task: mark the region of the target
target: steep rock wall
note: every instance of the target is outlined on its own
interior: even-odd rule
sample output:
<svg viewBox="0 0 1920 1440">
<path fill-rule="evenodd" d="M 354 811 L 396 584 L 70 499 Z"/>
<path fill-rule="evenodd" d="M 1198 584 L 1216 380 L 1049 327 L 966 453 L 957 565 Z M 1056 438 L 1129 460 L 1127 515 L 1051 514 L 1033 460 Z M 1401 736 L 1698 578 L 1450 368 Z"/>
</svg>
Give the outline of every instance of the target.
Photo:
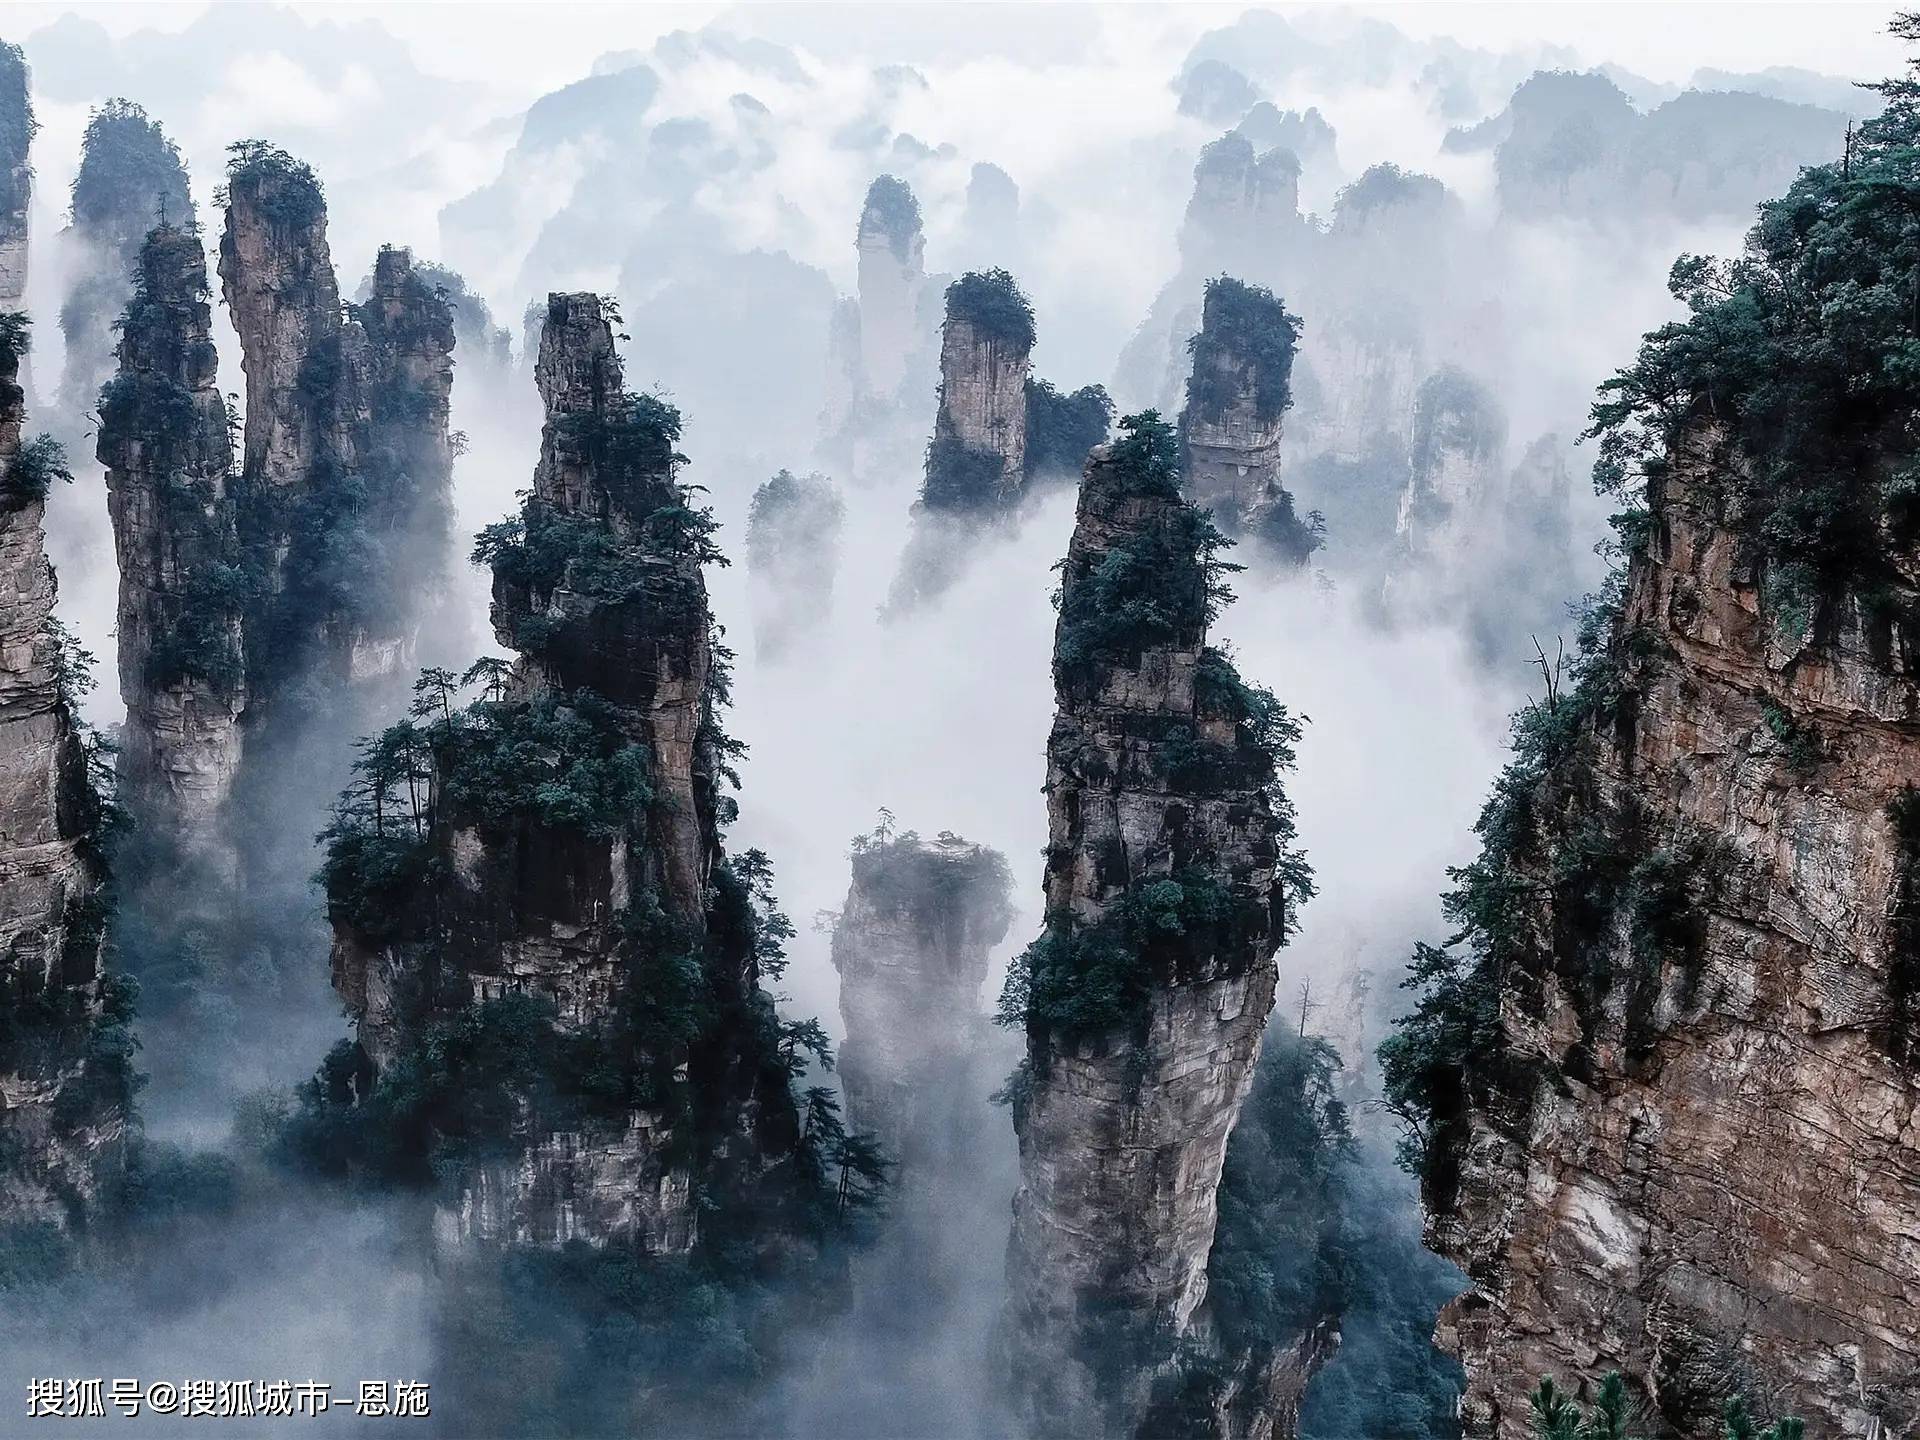
<svg viewBox="0 0 1920 1440">
<path fill-rule="evenodd" d="M 44 504 L 19 469 L 24 396 L 17 379 L 23 342 L 0 341 L 0 1212 L 12 1222 L 78 1232 L 99 1200 L 103 1181 L 120 1162 L 132 1097 L 131 1042 L 126 1033 L 128 995 L 101 970 L 105 904 L 96 848 L 97 808 L 71 706 L 75 654 L 53 619 L 56 581 L 44 551 Z"/>
<path fill-rule="evenodd" d="M 1047 935 L 1022 959 L 1029 1058 L 1014 1115 L 1022 1162 L 1008 1263 L 1012 1380 L 1037 1434 L 1131 1434 L 1145 1419 L 1155 1380 L 1167 1374 L 1181 1339 L 1198 1339 L 1221 1167 L 1275 993 L 1275 953 L 1287 927 L 1289 827 L 1275 809 L 1274 766 L 1248 733 L 1240 683 L 1223 655 L 1204 646 L 1210 610 L 1204 520 L 1178 493 L 1177 449 L 1169 427 L 1136 419 L 1129 434 L 1089 462 L 1064 570 L 1054 669 L 1059 706 L 1048 746 Z M 1101 567 L 1119 555 L 1172 621 L 1146 633 L 1119 627 Z M 1081 1008 L 1116 966 L 1124 976 L 1125 1013 Z M 1180 914 L 1173 928 L 1147 917 Z"/>
<path fill-rule="evenodd" d="M 107 470 L 108 502 L 120 572 L 117 624 L 120 688 L 129 713 L 120 740 L 120 772 L 128 800 L 159 833 L 205 842 L 241 762 L 239 718 L 246 702 L 241 630 L 247 601 L 229 476 L 233 457 L 211 333 L 207 266 L 197 230 L 168 227 L 155 228 L 140 250 L 133 299 L 121 321 L 117 376 L 101 394 L 98 457 Z"/>
<path fill-rule="evenodd" d="M 1911 642 L 1849 602 L 1815 640 L 1785 634 L 1715 496 L 1739 460 L 1722 430 L 1697 424 L 1677 447 L 1653 498 L 1651 538 L 1633 557 L 1610 662 L 1621 667 L 1620 697 L 1584 728 L 1575 757 L 1526 792 L 1516 879 L 1543 899 L 1523 913 L 1533 955 L 1493 976 L 1501 1045 L 1460 1079 L 1468 1103 L 1441 1113 L 1438 1152 L 1427 1173 L 1430 1244 L 1465 1267 L 1473 1286 L 1442 1314 L 1439 1335 L 1468 1365 L 1467 1434 L 1519 1438 L 1528 1434 L 1526 1393 L 1536 1376 L 1624 1371 L 1678 1435 L 1716 1434 L 1719 1397 L 1742 1390 L 1770 1412 L 1803 1415 L 1810 1435 L 1901 1436 L 1920 1424 L 1920 1128 L 1920 1085 L 1911 1048 L 1912 901 L 1917 849 L 1899 817 L 1920 779 Z M 1627 834 L 1640 861 L 1625 883 L 1646 902 L 1582 922 L 1566 878 L 1546 868 L 1572 837 L 1591 853 L 1606 833 Z M 1917 577 L 1901 568 L 1899 603 L 1910 603 Z"/>
<path fill-rule="evenodd" d="M 862 394 L 891 400 L 907 376 L 912 355 L 921 347 L 917 321 L 924 280 L 924 236 L 918 203 L 906 183 L 891 176 L 880 176 L 869 188 L 856 234 L 858 269 L 858 352 Z"/>
<path fill-rule="evenodd" d="M 28 223 L 32 194 L 31 141 L 37 127 L 30 95 L 30 73 L 21 47 L 0 40 L 0 313 L 20 310 L 27 283 L 29 252 Z"/>
</svg>

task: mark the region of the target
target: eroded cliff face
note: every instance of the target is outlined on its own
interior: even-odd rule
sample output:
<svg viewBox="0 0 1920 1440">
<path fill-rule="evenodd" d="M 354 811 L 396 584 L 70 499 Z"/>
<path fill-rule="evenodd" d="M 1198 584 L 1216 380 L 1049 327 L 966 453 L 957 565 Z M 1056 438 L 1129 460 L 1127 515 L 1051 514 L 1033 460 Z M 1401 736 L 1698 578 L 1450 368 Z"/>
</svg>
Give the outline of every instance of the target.
<svg viewBox="0 0 1920 1440">
<path fill-rule="evenodd" d="M 101 394 L 98 457 L 105 470 L 120 578 L 117 623 L 120 688 L 129 713 L 120 737 L 120 773 L 128 801 L 154 829 L 190 845 L 208 842 L 241 761 L 239 717 L 246 703 L 242 631 L 247 598 L 230 481 L 233 456 L 211 334 L 206 263 L 197 230 L 155 228 L 140 250 L 133 299 L 120 323 L 119 373 Z"/>
<path fill-rule="evenodd" d="M 1022 1163 L 1008 1260 L 1010 1351 L 1014 1383 L 1034 1434 L 1115 1436 L 1136 1431 L 1183 1341 L 1206 1343 L 1203 1307 L 1225 1145 L 1246 1094 L 1275 988 L 1274 956 L 1286 928 L 1290 828 L 1276 811 L 1275 764 L 1248 728 L 1247 692 L 1224 657 L 1204 643 L 1211 609 L 1202 516 L 1178 494 L 1177 448 L 1168 427 L 1135 419 L 1131 431 L 1088 464 L 1064 572 L 1054 667 L 1059 706 L 1048 746 L 1047 934 L 1023 958 L 1029 1060 L 1014 1110 Z M 1116 564 L 1172 622 L 1138 631 L 1115 618 L 1123 598 L 1109 591 Z M 1094 997 L 1112 985 L 1128 998 L 1117 1010 Z"/>
<path fill-rule="evenodd" d="M 910 834 L 866 836 L 854 843 L 851 889 L 834 929 L 832 957 L 840 979 L 840 1008 L 846 1029 L 838 1060 L 849 1127 L 872 1134 L 907 1172 L 945 1125 L 943 1117 L 957 1091 L 971 1100 L 977 1087 L 966 1083 L 981 1048 L 986 1017 L 980 1001 L 993 947 L 1004 938 L 1012 917 L 1009 872 L 1000 853 L 944 833 L 931 841 Z"/>
<path fill-rule="evenodd" d="M 1427 1175 L 1431 1244 L 1466 1268 L 1473 1286 L 1442 1313 L 1439 1335 L 1468 1365 L 1467 1434 L 1518 1438 L 1528 1434 L 1526 1394 L 1536 1377 L 1622 1370 L 1678 1435 L 1716 1434 L 1719 1398 L 1739 1390 L 1823 1436 L 1906 1436 L 1920 1424 L 1920 1069 L 1916 1069 L 1914 909 L 1920 850 L 1912 798 L 1920 777 L 1911 637 L 1849 600 L 1807 639 L 1762 596 L 1758 571 L 1714 499 L 1739 460 L 1723 431 L 1696 424 L 1654 491 L 1652 537 L 1631 561 L 1621 621 L 1605 662 L 1620 669 L 1617 697 L 1582 728 L 1573 759 L 1537 780 L 1516 813 L 1516 880 L 1541 899 L 1521 913 L 1531 955 L 1493 978 L 1502 1045 L 1462 1078 L 1470 1103 L 1441 1116 L 1439 1152 Z M 1918 576 L 1899 560 L 1891 610 L 1906 614 Z M 1576 841 L 1584 866 L 1552 868 Z"/>
<path fill-rule="evenodd" d="M 107 912 L 95 848 L 98 813 L 70 703 L 78 659 L 53 618 L 56 582 L 44 551 L 44 502 L 21 462 L 23 402 L 18 373 L 23 331 L 0 337 L 0 1211 L 14 1224 L 83 1230 L 106 1180 L 121 1161 L 132 1096 L 129 995 L 102 971 L 102 936 Z"/>
<path fill-rule="evenodd" d="M 490 531 L 496 633 L 519 657 L 489 683 L 492 709 L 462 732 L 449 711 L 433 757 L 434 811 L 421 843 L 445 877 L 401 924 L 374 934 L 334 897 L 334 977 L 377 1075 L 437 1023 L 479 1004 L 519 995 L 549 1004 L 563 1045 L 591 1045 L 636 1071 L 621 1101 L 519 1102 L 510 1141 L 459 1171 L 438 1223 L 448 1244 L 630 1243 L 649 1253 L 685 1253 L 698 1239 L 693 1176 L 720 1151 L 746 1166 L 763 1128 L 793 1121 L 790 1100 L 763 1101 L 763 1088 L 786 1073 L 760 1049 L 768 1021 L 742 884 L 720 866 L 716 673 L 704 579 L 705 532 L 676 480 L 678 416 L 660 401 L 626 392 L 606 313 L 596 295 L 552 295 L 535 372 L 547 416 L 534 484 L 518 520 Z M 555 752 L 570 803 L 511 797 L 471 771 L 475 755 L 534 738 Z M 700 1032 L 673 1042 L 654 1037 L 654 1008 L 672 1003 L 703 1006 Z M 699 999 L 668 1000 L 646 985 L 691 985 Z M 691 1084 L 690 1110 L 666 1097 Z"/>
</svg>

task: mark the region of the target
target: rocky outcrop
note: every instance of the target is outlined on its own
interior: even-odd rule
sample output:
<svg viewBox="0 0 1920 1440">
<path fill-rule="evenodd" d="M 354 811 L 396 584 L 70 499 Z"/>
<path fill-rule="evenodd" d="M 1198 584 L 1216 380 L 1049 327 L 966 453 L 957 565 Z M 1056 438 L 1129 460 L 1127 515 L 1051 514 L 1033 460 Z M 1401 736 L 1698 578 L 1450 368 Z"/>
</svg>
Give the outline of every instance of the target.
<svg viewBox="0 0 1920 1440">
<path fill-rule="evenodd" d="M 1298 211 L 1299 160 L 1291 151 L 1276 147 L 1259 153 L 1246 136 L 1234 130 L 1203 148 L 1194 169 L 1194 189 L 1185 214 L 1180 240 L 1183 265 L 1205 274 L 1223 268 L 1244 273 L 1249 259 L 1271 264 L 1273 251 L 1286 245 L 1300 222 Z"/>
<path fill-rule="evenodd" d="M 746 539 L 756 655 L 776 660 L 820 631 L 830 616 L 846 506 L 832 480 L 819 474 L 797 477 L 784 469 L 756 490 L 750 503 Z"/>
<path fill-rule="evenodd" d="M 0 1211 L 9 1225 L 76 1232 L 85 1226 L 106 1178 L 120 1164 L 132 1100 L 130 995 L 102 971 L 102 938 L 106 914 L 98 847 L 99 806 L 89 781 L 87 752 L 76 725 L 72 702 L 85 663 L 53 616 L 56 582 L 44 550 L 45 451 L 22 446 L 23 394 L 17 378 L 25 342 L 24 317 L 0 317 Z"/>
<path fill-rule="evenodd" d="M 119 372 L 101 394 L 98 457 L 105 469 L 120 577 L 117 624 L 120 689 L 129 713 L 120 738 L 120 777 L 127 801 L 157 833 L 207 844 L 240 764 L 240 717 L 246 702 L 242 630 L 248 607 L 247 565 L 241 555 L 231 486 L 232 448 L 217 373 L 206 264 L 198 231 L 164 225 L 153 230 L 140 249 L 132 300 L 120 322 Z"/>
<path fill-rule="evenodd" d="M 32 185 L 30 145 L 37 126 L 31 101 L 29 70 L 21 47 L 0 41 L 0 313 L 20 310 L 26 287 L 29 250 L 29 219 Z"/>
<path fill-rule="evenodd" d="M 917 323 L 924 282 L 924 236 L 919 205 L 907 183 L 885 174 L 870 185 L 857 229 L 860 375 L 862 394 L 885 399 L 894 398 L 908 374 L 911 357 L 922 345 Z"/>
<path fill-rule="evenodd" d="M 929 842 L 911 832 L 897 835 L 881 832 L 855 840 L 849 894 L 833 930 L 832 958 L 840 979 L 840 1008 L 846 1031 L 838 1061 L 849 1125 L 872 1134 L 909 1175 L 942 1127 L 934 1119 L 956 1092 L 972 1096 L 977 1088 L 965 1082 L 981 1049 L 984 1015 L 979 994 L 988 974 L 991 949 L 1004 938 L 1012 918 L 1010 873 L 1000 853 L 945 832 Z"/>
<path fill-rule="evenodd" d="M 1504 499 L 1507 417 L 1487 388 L 1458 367 L 1445 367 L 1423 381 L 1414 398 L 1410 452 L 1410 478 L 1399 509 L 1398 534 L 1411 559 L 1435 563 L 1450 571 L 1460 570 L 1494 518 L 1495 509 Z"/>
<path fill-rule="evenodd" d="M 1623 1371 L 1674 1434 L 1716 1434 L 1720 1399 L 1736 1391 L 1824 1436 L 1901 1436 L 1920 1426 L 1920 1140 L 1913 1014 L 1920 749 L 1912 728 L 1920 706 L 1906 621 L 1920 577 L 1897 555 L 1884 609 L 1843 600 L 1809 628 L 1786 619 L 1721 497 L 1744 492 L 1745 461 L 1722 427 L 1697 420 L 1672 449 L 1652 490 L 1652 517 L 1627 571 L 1621 616 L 1581 693 L 1584 717 L 1562 757 L 1510 783 L 1480 828 L 1501 846 L 1480 864 L 1517 899 L 1513 933 L 1473 975 L 1485 1039 L 1438 1097 L 1426 1174 L 1430 1244 L 1465 1268 L 1472 1287 L 1442 1313 L 1439 1336 L 1468 1366 L 1464 1416 L 1469 1436 L 1527 1436 L 1527 1391 L 1537 1376 Z"/>
<path fill-rule="evenodd" d="M 423 597 L 434 593 L 447 541 L 451 452 L 447 423 L 453 329 L 447 303 L 413 273 L 407 251 L 383 250 L 367 305 L 343 312 L 327 237 L 324 197 L 311 169 L 282 152 L 255 142 L 239 148 L 229 170 L 219 268 L 247 379 L 244 453 L 239 486 L 242 542 L 263 560 L 261 619 L 246 632 L 252 724 L 290 676 L 318 666 L 343 682 L 402 675 L 408 670 Z"/>
<path fill-rule="evenodd" d="M 91 407 L 115 368 L 114 322 L 125 308 L 146 234 L 157 226 L 195 231 L 195 213 L 185 169 L 176 146 L 136 103 L 113 98 L 91 114 L 82 141 L 82 160 L 72 188 L 71 222 L 58 239 L 67 291 L 59 319 L 65 343 L 60 392 L 62 407 L 76 416 Z"/>
<path fill-rule="evenodd" d="M 494 567 L 493 626 L 519 659 L 491 667 L 482 704 L 456 713 L 449 675 L 424 731 L 391 730 L 382 745 L 426 745 L 431 805 L 400 832 L 402 850 L 430 879 L 394 894 L 361 861 L 390 843 L 387 821 L 343 818 L 328 862 L 335 978 L 376 1081 L 445 1025 L 487 1024 L 488 1006 L 523 999 L 545 1009 L 557 1052 L 603 1055 L 591 1087 L 560 1065 L 512 1103 L 507 1132 L 456 1166 L 437 1224 L 448 1244 L 629 1243 L 648 1253 L 685 1252 L 697 1242 L 696 1176 L 756 1174 L 756 1156 L 795 1143 L 797 1124 L 763 991 L 752 870 L 723 864 L 719 828 L 732 807 L 717 791 L 729 748 L 714 719 L 721 697 L 702 569 L 711 525 L 676 480 L 679 416 L 665 403 L 626 391 L 608 317 L 598 296 L 552 295 L 535 372 L 547 416 L 534 483 L 518 518 L 484 531 L 478 554 Z M 521 786 L 510 758 L 529 746 L 553 758 Z M 382 783 L 378 762 L 361 767 L 369 787 Z"/>
<path fill-rule="evenodd" d="M 1200 329 L 1189 344 L 1193 367 L 1179 426 L 1187 458 L 1188 492 L 1194 503 L 1209 511 L 1229 534 L 1248 534 L 1286 563 L 1303 564 L 1320 542 L 1309 521 L 1296 516 L 1292 499 L 1280 482 L 1280 444 L 1285 416 L 1292 402 L 1291 375 L 1300 323 L 1269 290 L 1222 276 L 1207 283 Z"/>
<path fill-rule="evenodd" d="M 1248 1088 L 1275 987 L 1275 956 L 1306 881 L 1277 779 L 1290 726 L 1270 695 L 1247 688 L 1205 636 L 1218 579 L 1210 526 L 1179 493 L 1179 449 L 1171 428 L 1146 415 L 1088 464 L 1063 575 L 1054 664 L 1058 709 L 1048 748 L 1047 932 L 1016 964 L 1002 1008 L 1024 1018 L 1029 1059 L 1012 1087 L 1022 1166 L 1008 1261 L 1012 1381 L 1035 1434 L 1115 1436 L 1136 1432 L 1183 1344 L 1205 1345 L 1207 1274 L 1225 1146 Z"/>
</svg>

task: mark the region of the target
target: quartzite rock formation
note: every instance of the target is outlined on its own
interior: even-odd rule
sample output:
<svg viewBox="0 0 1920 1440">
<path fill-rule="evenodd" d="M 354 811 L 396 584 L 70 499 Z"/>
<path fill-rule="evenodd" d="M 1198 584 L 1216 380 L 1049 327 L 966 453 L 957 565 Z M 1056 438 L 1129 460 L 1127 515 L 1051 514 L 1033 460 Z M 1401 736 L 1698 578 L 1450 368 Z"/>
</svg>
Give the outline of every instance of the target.
<svg viewBox="0 0 1920 1440">
<path fill-rule="evenodd" d="M 106 907 L 93 839 L 99 816 L 71 703 L 73 667 L 80 663 L 53 619 L 56 582 L 44 551 L 43 471 L 21 457 L 23 394 L 17 379 L 26 326 L 17 317 L 0 337 L 0 1211 L 9 1221 L 73 1231 L 83 1227 L 105 1174 L 119 1162 L 131 1105 L 131 1041 L 126 1032 L 128 996 L 101 971 Z"/>
<path fill-rule="evenodd" d="M 1023 958 L 1025 993 L 1008 991 L 1025 1015 L 1030 1058 L 1014 1104 L 1022 1167 L 1009 1252 L 1010 1349 L 1015 1391 L 1036 1434 L 1120 1436 L 1135 1433 L 1181 1342 L 1205 1342 L 1204 1303 L 1224 1150 L 1248 1087 L 1276 984 L 1275 959 L 1304 870 L 1289 844 L 1292 822 L 1276 784 L 1276 752 L 1254 732 L 1273 700 L 1243 686 L 1224 655 L 1205 646 L 1211 583 L 1206 521 L 1179 493 L 1178 445 L 1169 427 L 1146 415 L 1088 464 L 1063 577 L 1054 666 L 1058 708 L 1048 747 L 1047 932 Z M 1164 619 L 1139 624 L 1141 605 Z"/>
<path fill-rule="evenodd" d="M 1809 1436 L 1899 1436 L 1920 1422 L 1920 1079 L 1915 1048 L 1915 897 L 1920 895 L 1920 746 L 1912 729 L 1920 701 L 1900 625 L 1890 647 L 1863 607 L 1846 606 L 1814 637 L 1788 639 L 1715 495 L 1742 460 L 1722 430 L 1696 421 L 1653 490 L 1651 535 L 1630 558 L 1622 619 L 1601 662 L 1621 674 L 1574 739 L 1571 755 L 1547 769 L 1506 810 L 1513 880 L 1530 896 L 1503 971 L 1485 970 L 1499 1018 L 1497 1045 L 1458 1076 L 1459 1099 L 1438 1111 L 1426 1181 L 1430 1243 L 1467 1269 L 1472 1287 L 1442 1313 L 1439 1338 L 1467 1363 L 1466 1434 L 1519 1440 L 1529 1434 L 1526 1392 L 1543 1372 L 1570 1378 L 1620 1368 L 1682 1435 L 1718 1434 L 1716 1406 L 1729 1390 L 1805 1419 Z M 1916 575 L 1898 560 L 1896 606 L 1912 604 Z"/>
<path fill-rule="evenodd" d="M 1280 444 L 1286 413 L 1292 402 L 1291 374 L 1300 323 L 1270 291 L 1222 275 L 1207 283 L 1200 330 L 1189 343 L 1193 366 L 1179 428 L 1186 451 L 1189 494 L 1196 504 L 1210 511 L 1228 533 L 1258 537 L 1288 562 L 1303 563 L 1319 541 L 1295 514 L 1293 503 L 1280 481 Z"/>
<path fill-rule="evenodd" d="M 757 489 L 750 503 L 746 539 L 756 656 L 774 660 L 821 634 L 830 616 L 846 506 L 832 480 L 816 473 L 799 478 L 784 469 Z"/>
<path fill-rule="evenodd" d="M 266 704 L 288 676 L 316 663 L 348 681 L 406 673 L 423 598 L 434 594 L 447 540 L 451 451 L 447 428 L 453 330 L 448 304 L 412 273 L 408 252 L 384 249 L 376 263 L 373 291 L 366 305 L 344 313 L 327 241 L 325 203 L 313 172 L 284 153 L 256 143 L 242 149 L 230 167 L 219 267 L 225 298 L 241 343 L 248 398 L 240 488 L 242 537 L 253 553 L 265 556 L 263 615 L 246 633 L 253 705 Z"/>
<path fill-rule="evenodd" d="M 425 1027 L 472 1004 L 520 994 L 551 1003 L 562 1036 L 588 1036 L 611 1057 L 651 1068 L 650 1089 L 693 1088 L 687 1113 L 632 1103 L 584 1119 L 523 1101 L 507 1153 L 463 1168 L 440 1225 L 448 1241 L 550 1245 L 621 1240 L 648 1252 L 686 1252 L 697 1240 L 694 1174 L 718 1150 L 736 1167 L 794 1129 L 783 1067 L 766 1052 L 768 1015 L 742 883 L 721 861 L 719 700 L 702 563 L 710 553 L 675 476 L 679 416 L 661 402 L 625 391 L 608 319 L 595 295 L 550 296 L 535 375 L 547 412 L 535 482 L 518 521 L 493 530 L 494 628 L 520 654 L 483 723 L 487 734 L 512 742 L 515 725 L 574 727 L 573 747 L 601 747 L 617 766 L 590 783 L 620 794 L 617 773 L 645 772 L 640 796 L 588 821 L 462 778 L 467 748 L 451 736 L 435 753 L 436 808 L 423 841 L 447 878 L 394 933 L 372 934 L 335 900 L 335 978 L 375 1072 L 384 1072 Z M 712 1020 L 665 1052 L 647 1035 L 657 1001 L 634 992 L 650 975 L 675 974 L 683 953 L 700 966 Z"/>
<path fill-rule="evenodd" d="M 91 114 L 83 139 L 81 164 L 72 187 L 71 224 L 58 236 L 61 264 L 68 286 L 59 319 L 66 346 L 59 391 L 63 409 L 76 416 L 90 409 L 115 366 L 114 323 L 128 303 L 130 285 L 147 232 L 162 224 L 184 230 L 194 230 L 195 212 L 179 150 L 137 104 L 113 98 Z"/>
<path fill-rule="evenodd" d="M 197 230 L 167 226 L 153 230 L 140 250 L 133 297 L 120 323 L 119 373 L 101 395 L 98 458 L 105 467 L 120 578 L 117 624 L 120 688 L 129 713 L 120 738 L 120 772 L 129 802 L 155 832 L 191 842 L 208 840 L 240 764 L 240 716 L 246 700 L 242 635 L 246 598 L 230 480 L 232 451 L 211 336 L 206 261 Z"/>
<path fill-rule="evenodd" d="M 855 840 L 850 891 L 834 929 L 832 957 L 840 979 L 840 1008 L 847 1032 L 838 1059 L 849 1126 L 872 1134 L 910 1177 L 917 1160 L 943 1127 L 941 1119 L 956 1099 L 971 1104 L 977 1095 L 966 1079 L 980 1050 L 985 1017 L 979 993 L 988 973 L 991 949 L 1004 938 L 1012 917 L 1007 863 L 998 852 L 944 833 L 929 842 L 910 832 L 898 836 L 881 833 Z"/>
</svg>

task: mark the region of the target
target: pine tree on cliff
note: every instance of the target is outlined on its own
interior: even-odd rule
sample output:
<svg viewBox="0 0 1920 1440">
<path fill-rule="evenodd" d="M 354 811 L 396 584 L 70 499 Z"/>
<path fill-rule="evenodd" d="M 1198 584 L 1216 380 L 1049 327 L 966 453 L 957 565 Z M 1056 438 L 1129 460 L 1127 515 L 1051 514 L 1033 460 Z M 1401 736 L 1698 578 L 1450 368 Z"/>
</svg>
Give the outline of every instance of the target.
<svg viewBox="0 0 1920 1440">
<path fill-rule="evenodd" d="M 1179 444 L 1172 429 L 1151 412 L 1122 421 L 1122 437 L 1089 462 L 1062 577 L 1053 667 L 1059 709 L 1048 745 L 1047 929 L 1011 967 L 1001 1001 L 1002 1022 L 1024 1029 L 1029 1055 L 1009 1087 L 1023 1163 L 1009 1258 L 1014 1383 L 1031 1422 L 1051 1434 L 1127 1434 L 1147 1422 L 1151 1383 L 1193 1330 L 1205 1290 L 1220 1172 L 1274 994 L 1274 958 L 1312 886 L 1280 780 L 1300 731 L 1270 693 L 1243 682 L 1226 653 L 1206 645 L 1206 630 L 1229 598 L 1223 536 L 1180 493 Z M 1229 1409 L 1235 1380 L 1225 1379 L 1207 1403 Z"/>
<path fill-rule="evenodd" d="M 1692 315 L 1653 332 L 1593 408 L 1597 487 L 1618 501 L 1619 568 L 1590 608 L 1570 675 L 1546 667 L 1547 695 L 1515 718 L 1514 753 L 1477 825 L 1483 847 L 1444 900 L 1454 939 L 1416 952 L 1413 1009 L 1381 1051 L 1387 1097 L 1405 1122 L 1405 1161 L 1420 1174 L 1435 1247 L 1464 1265 L 1473 1286 L 1442 1318 L 1468 1366 L 1467 1434 L 1523 1435 L 1527 1375 L 1570 1370 L 1599 1350 L 1682 1431 L 1704 1428 L 1745 1373 L 1835 1434 L 1858 1423 L 1862 1403 L 1895 1433 L 1920 1416 L 1920 1266 L 1896 1217 L 1920 1212 L 1920 1142 L 1876 1117 L 1920 1102 L 1916 1049 L 1920 756 L 1909 718 L 1920 702 L 1913 661 L 1920 610 L 1920 437 L 1912 432 L 1920 326 L 1910 283 L 1920 232 L 1912 159 L 1920 150 L 1920 78 L 1883 85 L 1888 103 L 1836 163 L 1806 170 L 1784 197 L 1764 205 L 1738 261 L 1681 257 L 1669 283 Z M 1515 1283 L 1551 1255 L 1556 1284 Z M 1842 1332 L 1863 1378 L 1830 1362 Z M 1659 1315 L 1659 1325 L 1619 1327 L 1609 1316 Z M 1904 17 L 1895 32 L 1920 42 L 1920 17 Z M 1818 1177 L 1842 1172 L 1858 1182 L 1834 1191 Z M 1712 1381 L 1722 1349 L 1741 1363 Z"/>
</svg>

